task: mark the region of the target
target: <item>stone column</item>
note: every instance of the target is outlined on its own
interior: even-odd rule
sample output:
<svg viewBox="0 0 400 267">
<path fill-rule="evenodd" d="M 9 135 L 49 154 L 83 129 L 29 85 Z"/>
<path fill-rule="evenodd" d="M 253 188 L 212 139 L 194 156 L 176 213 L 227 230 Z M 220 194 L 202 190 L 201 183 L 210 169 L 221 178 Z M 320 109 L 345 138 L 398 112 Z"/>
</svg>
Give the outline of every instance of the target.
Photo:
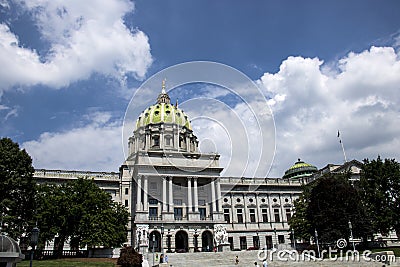
<svg viewBox="0 0 400 267">
<path fill-rule="evenodd" d="M 196 177 L 193 178 L 194 188 L 194 210 L 197 214 L 199 212 L 198 207 L 198 186 L 197 182 L 198 178 Z"/>
<path fill-rule="evenodd" d="M 173 196 L 173 184 L 172 182 L 173 178 L 171 177 L 169 177 L 169 212 L 174 213 L 174 209 Z"/>
<path fill-rule="evenodd" d="M 179 151 L 179 131 L 176 129 L 174 129 L 173 132 L 173 147 Z"/>
<path fill-rule="evenodd" d="M 143 205 L 144 211 L 148 211 L 148 176 L 144 176 L 144 186 L 143 184 L 144 190 Z"/>
<path fill-rule="evenodd" d="M 162 212 L 167 212 L 167 192 L 166 177 L 162 177 Z"/>
<path fill-rule="evenodd" d="M 214 179 L 213 177 L 210 184 L 211 188 L 211 193 L 212 209 L 212 214 L 216 213 L 216 207 L 215 190 L 215 184 Z"/>
<path fill-rule="evenodd" d="M 137 178 L 137 198 L 136 209 L 137 211 L 141 211 L 142 210 L 141 201 L 141 177 L 140 174 Z"/>
<path fill-rule="evenodd" d="M 217 208 L 218 208 L 218 212 L 222 213 L 222 198 L 221 194 L 220 181 L 218 177 L 216 180 L 216 189 L 218 205 Z"/>
<path fill-rule="evenodd" d="M 188 177 L 187 180 L 188 186 L 187 184 L 188 190 L 188 210 L 190 214 L 193 211 L 192 200 L 191 182 L 192 177 Z"/>
<path fill-rule="evenodd" d="M 186 141 L 186 149 L 189 153 L 190 149 L 190 140 L 189 136 L 186 135 L 185 139 Z"/>
<path fill-rule="evenodd" d="M 147 151 L 148 150 L 149 150 L 151 146 L 151 142 L 150 144 L 151 141 L 150 136 L 147 132 L 145 136 L 146 136 L 146 147 L 145 145 Z"/>
</svg>

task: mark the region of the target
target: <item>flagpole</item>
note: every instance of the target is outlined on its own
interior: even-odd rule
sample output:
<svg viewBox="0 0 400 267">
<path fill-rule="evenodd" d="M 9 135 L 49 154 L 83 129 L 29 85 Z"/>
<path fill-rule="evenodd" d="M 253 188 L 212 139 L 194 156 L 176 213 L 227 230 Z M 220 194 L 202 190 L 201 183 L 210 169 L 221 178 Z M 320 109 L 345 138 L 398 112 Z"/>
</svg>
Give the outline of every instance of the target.
<svg viewBox="0 0 400 267">
<path fill-rule="evenodd" d="M 344 161 L 345 163 L 347 162 L 347 158 L 345 152 L 344 146 L 342 141 L 340 137 L 340 133 L 338 129 L 338 133 L 337 136 L 339 139 L 339 141 L 341 145 L 344 157 Z"/>
</svg>

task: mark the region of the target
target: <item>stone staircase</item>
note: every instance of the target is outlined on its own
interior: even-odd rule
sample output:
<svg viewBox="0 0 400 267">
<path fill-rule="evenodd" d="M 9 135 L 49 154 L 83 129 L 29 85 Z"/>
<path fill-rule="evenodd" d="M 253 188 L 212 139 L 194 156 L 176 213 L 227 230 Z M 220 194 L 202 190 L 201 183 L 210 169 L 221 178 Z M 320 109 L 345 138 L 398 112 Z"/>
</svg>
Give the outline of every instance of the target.
<svg viewBox="0 0 400 267">
<path fill-rule="evenodd" d="M 254 266 L 255 260 L 262 267 L 262 260 L 258 258 L 258 251 L 230 251 L 226 252 L 214 252 L 192 253 L 168 253 L 169 263 L 161 266 L 174 267 L 250 267 Z M 316 266 L 320 267 L 341 266 L 352 266 L 356 267 L 367 266 L 382 267 L 383 263 L 371 261 L 366 263 L 361 257 L 360 261 L 347 261 L 341 260 L 334 261 L 328 260 L 318 261 L 320 260 L 292 261 L 290 260 L 286 261 L 278 260 L 274 257 L 273 261 L 268 261 L 268 267 L 283 266 Z M 400 266 L 400 258 L 396 258 L 396 262 L 392 262 L 389 266 Z M 152 266 L 152 259 L 150 254 L 149 257 L 149 266 Z M 239 264 L 235 265 L 236 254 L 239 259 Z"/>
</svg>

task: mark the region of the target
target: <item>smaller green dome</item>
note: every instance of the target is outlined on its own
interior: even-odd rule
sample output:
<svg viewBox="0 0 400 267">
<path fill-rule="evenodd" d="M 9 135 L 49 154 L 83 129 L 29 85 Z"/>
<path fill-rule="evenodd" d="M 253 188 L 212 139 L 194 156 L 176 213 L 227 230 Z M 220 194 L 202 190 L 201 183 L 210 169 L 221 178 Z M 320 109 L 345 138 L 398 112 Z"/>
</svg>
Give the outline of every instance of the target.
<svg viewBox="0 0 400 267">
<path fill-rule="evenodd" d="M 286 171 L 283 177 L 284 178 L 297 178 L 310 176 L 314 173 L 318 171 L 317 167 L 316 167 L 299 159 L 298 160 L 298 161 Z"/>
</svg>

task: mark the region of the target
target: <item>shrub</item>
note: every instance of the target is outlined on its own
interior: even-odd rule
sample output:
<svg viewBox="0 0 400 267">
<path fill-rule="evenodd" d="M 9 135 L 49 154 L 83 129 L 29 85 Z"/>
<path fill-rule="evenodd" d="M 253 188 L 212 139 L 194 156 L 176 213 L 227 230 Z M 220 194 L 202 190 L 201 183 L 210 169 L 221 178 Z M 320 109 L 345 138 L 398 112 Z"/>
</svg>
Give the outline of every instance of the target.
<svg viewBox="0 0 400 267">
<path fill-rule="evenodd" d="M 120 252 L 120 256 L 117 261 L 117 264 L 121 266 L 122 267 L 141 267 L 143 259 L 142 260 L 142 255 L 137 252 L 134 248 L 130 246 L 125 246 L 127 247 L 123 247 Z"/>
</svg>

